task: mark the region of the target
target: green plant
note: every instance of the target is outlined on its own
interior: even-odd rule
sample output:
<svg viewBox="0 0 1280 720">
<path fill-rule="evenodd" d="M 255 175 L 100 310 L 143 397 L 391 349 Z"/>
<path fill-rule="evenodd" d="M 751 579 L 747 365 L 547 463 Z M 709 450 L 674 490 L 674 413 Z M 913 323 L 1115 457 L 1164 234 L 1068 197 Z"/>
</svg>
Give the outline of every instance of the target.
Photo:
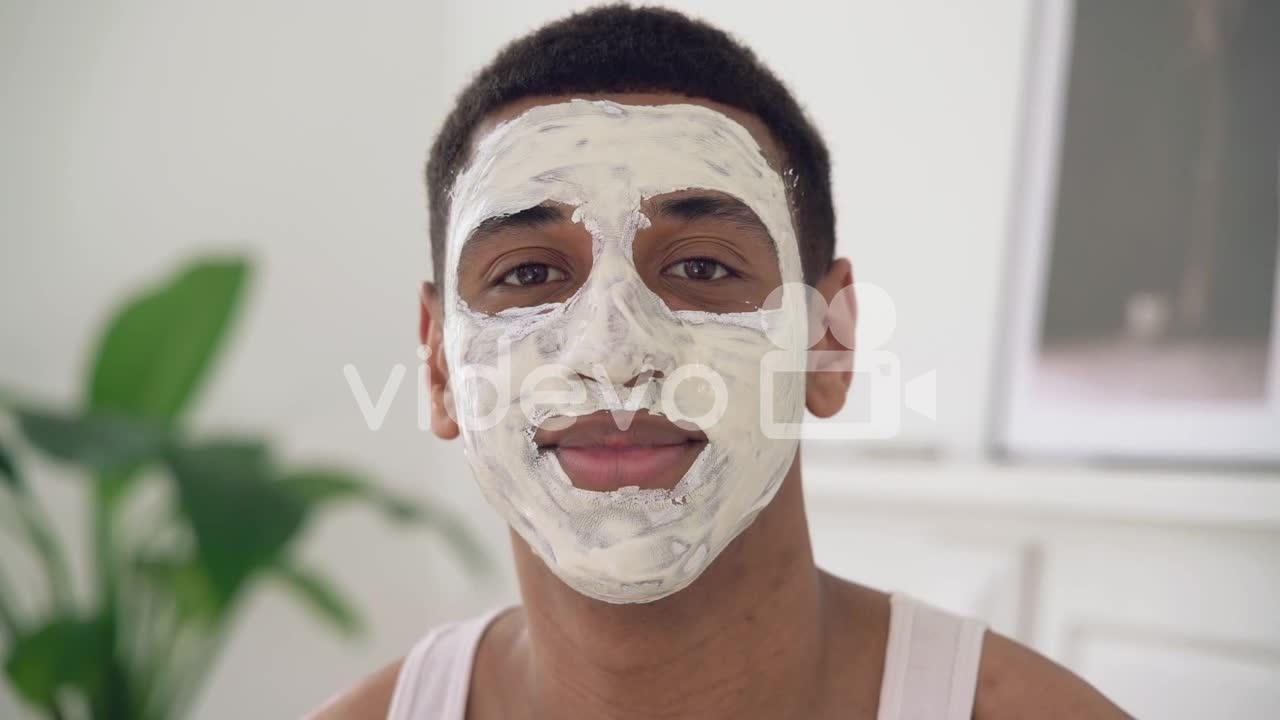
<svg viewBox="0 0 1280 720">
<path fill-rule="evenodd" d="M 0 572 L 0 629 L 10 640 L 4 666 L 11 684 L 24 699 L 53 718 L 65 718 L 74 708 L 95 718 L 159 719 L 183 716 L 233 624 L 236 609 L 260 579 L 277 579 L 339 630 L 353 633 L 359 624 L 357 615 L 325 579 L 299 563 L 293 552 L 301 532 L 318 511 L 342 501 L 366 502 L 394 520 L 424 524 L 438 531 L 471 568 L 484 560 L 467 531 L 447 514 L 390 493 L 347 470 L 329 467 L 281 467 L 262 438 L 192 437 L 181 422 L 233 322 L 249 272 L 246 261 L 233 259 L 196 261 L 161 286 L 141 292 L 112 317 L 94 355 L 81 409 L 71 414 L 37 407 L 7 392 L 0 401 L 29 445 L 50 457 L 80 467 L 92 481 L 91 598 L 77 598 L 60 544 L 13 456 L 0 446 L 0 521 L 22 541 L 43 572 L 50 602 L 35 618 L 24 617 L 14 600 L 14 587 Z"/>
</svg>

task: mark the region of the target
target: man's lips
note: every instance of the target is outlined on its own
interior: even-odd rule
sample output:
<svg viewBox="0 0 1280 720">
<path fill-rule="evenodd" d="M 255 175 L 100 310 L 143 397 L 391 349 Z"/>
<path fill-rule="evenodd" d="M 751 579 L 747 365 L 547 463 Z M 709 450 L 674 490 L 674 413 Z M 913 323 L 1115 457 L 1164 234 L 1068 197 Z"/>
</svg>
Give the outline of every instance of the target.
<svg viewBox="0 0 1280 720">
<path fill-rule="evenodd" d="M 573 419 L 571 426 L 556 429 L 540 428 L 532 439 L 540 451 L 553 452 L 574 486 L 581 489 L 604 492 L 630 486 L 646 489 L 671 489 L 678 483 L 708 441 L 701 430 L 683 428 L 662 417 L 643 412 L 635 413 L 602 411 Z"/>
</svg>

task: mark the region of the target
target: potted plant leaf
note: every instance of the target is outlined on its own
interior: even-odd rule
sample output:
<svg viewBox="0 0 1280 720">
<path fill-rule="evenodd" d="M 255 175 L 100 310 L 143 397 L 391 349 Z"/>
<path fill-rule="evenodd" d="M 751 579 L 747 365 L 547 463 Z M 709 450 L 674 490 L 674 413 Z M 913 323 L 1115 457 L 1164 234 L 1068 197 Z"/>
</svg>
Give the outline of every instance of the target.
<svg viewBox="0 0 1280 720">
<path fill-rule="evenodd" d="M 373 505 L 391 519 L 433 527 L 471 569 L 484 563 L 478 545 L 453 516 L 391 493 L 353 472 L 330 466 L 292 467 L 279 462 L 261 436 L 203 437 L 188 432 L 182 422 L 232 326 L 250 272 L 247 261 L 234 259 L 203 259 L 128 301 L 111 317 L 94 354 L 81 406 L 73 411 L 50 409 L 8 391 L 0 396 L 0 404 L 29 448 L 79 469 L 90 483 L 90 598 L 76 597 L 62 547 L 14 455 L 0 443 L 0 520 L 40 567 L 48 601 L 38 613 L 21 611 L 14 599 L 16 589 L 0 567 L 0 631 L 8 642 L 3 667 L 16 694 L 48 716 L 158 720 L 184 716 L 233 624 L 236 610 L 261 579 L 276 578 L 337 629 L 350 633 L 359 626 L 357 614 L 325 578 L 300 563 L 295 553 L 301 533 L 319 512 L 343 501 Z"/>
</svg>

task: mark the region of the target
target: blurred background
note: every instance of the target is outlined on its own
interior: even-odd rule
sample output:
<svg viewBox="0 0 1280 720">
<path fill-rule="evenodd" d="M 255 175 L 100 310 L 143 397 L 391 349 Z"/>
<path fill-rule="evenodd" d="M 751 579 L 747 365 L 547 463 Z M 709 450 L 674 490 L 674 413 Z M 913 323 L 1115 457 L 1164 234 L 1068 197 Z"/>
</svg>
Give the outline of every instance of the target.
<svg viewBox="0 0 1280 720">
<path fill-rule="evenodd" d="M 708 0 L 667 4 L 723 26 L 757 51 L 802 101 L 832 150 L 840 252 L 853 260 L 857 278 L 885 291 L 863 308 L 877 341 L 867 346 L 843 424 L 856 439 L 807 443 L 805 475 L 818 562 L 836 573 L 975 616 L 1076 670 L 1140 718 L 1266 718 L 1280 715 L 1280 336 L 1276 329 L 1280 95 L 1280 5 L 1266 0 L 792 2 L 768 4 Z M 430 275 L 422 169 L 427 147 L 461 85 L 507 40 L 588 3 L 559 1 L 324 3 L 166 0 L 84 3 L 4 0 L 0 8 L 0 391 L 67 412 L 101 395 L 105 329 L 132 296 L 171 281 L 168 295 L 207 309 L 201 295 L 183 296 L 197 258 L 247 258 L 247 281 L 223 293 L 239 301 L 206 378 L 185 401 L 181 425 L 190 436 L 253 435 L 269 443 L 277 466 L 351 467 L 384 495 L 326 513 L 290 539 L 289 554 L 342 592 L 345 612 L 312 582 L 292 582 L 320 613 L 306 611 L 288 589 L 266 583 L 245 594 L 190 700 L 191 718 L 293 718 L 401 653 L 427 628 L 517 600 L 504 527 L 482 501 L 458 448 L 418 428 L 416 284 Z M 49 524 L 66 549 L 73 594 L 87 607 L 101 588 L 92 478 L 104 471 L 94 447 L 49 441 L 101 420 L 32 416 L 6 408 L 0 438 Z M 16 533 L 1 536 L 0 559 L 18 614 L 37 617 L 50 599 Z M 38 717 L 9 683 L 0 684 L 0 717 Z M 354 375 L 386 417 L 371 430 L 348 377 Z M 387 522 L 405 505 L 433 508 L 422 523 Z M 346 635 L 325 622 L 358 614 L 364 631 Z M 488 568 L 460 548 L 464 536 L 481 544 Z M 181 476 L 182 458 L 167 450 L 166 461 Z M 115 378 L 142 387 L 154 377 Z"/>
</svg>

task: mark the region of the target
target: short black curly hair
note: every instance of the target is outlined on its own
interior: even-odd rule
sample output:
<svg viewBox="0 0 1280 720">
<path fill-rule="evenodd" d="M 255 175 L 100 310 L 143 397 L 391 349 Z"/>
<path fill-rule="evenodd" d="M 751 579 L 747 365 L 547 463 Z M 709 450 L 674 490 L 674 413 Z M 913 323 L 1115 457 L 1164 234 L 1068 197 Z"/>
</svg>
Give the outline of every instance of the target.
<svg viewBox="0 0 1280 720">
<path fill-rule="evenodd" d="M 829 156 L 823 140 L 786 87 L 743 45 L 715 27 L 668 9 L 607 5 L 570 15 L 511 42 L 462 89 L 432 146 L 426 168 L 433 266 L 437 283 L 442 279 L 451 187 L 466 158 L 473 130 L 486 116 L 519 99 L 533 96 L 584 93 L 664 92 L 715 101 L 750 113 L 762 121 L 784 152 L 790 199 L 805 278 L 811 283 L 827 271 L 834 254 L 835 219 L 831 193 Z"/>
</svg>

